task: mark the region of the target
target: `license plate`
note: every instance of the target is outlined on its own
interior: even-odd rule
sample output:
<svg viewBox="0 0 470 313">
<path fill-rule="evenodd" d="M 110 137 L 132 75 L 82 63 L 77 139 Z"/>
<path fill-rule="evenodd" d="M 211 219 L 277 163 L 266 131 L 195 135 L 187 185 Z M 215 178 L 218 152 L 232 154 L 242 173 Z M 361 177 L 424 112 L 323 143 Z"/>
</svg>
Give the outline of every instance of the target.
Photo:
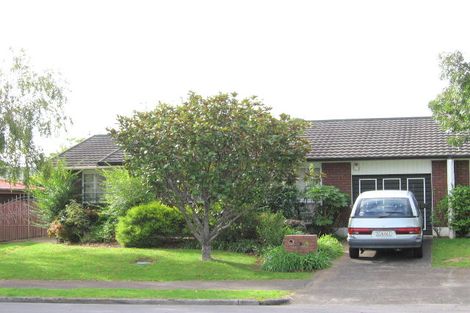
<svg viewBox="0 0 470 313">
<path fill-rule="evenodd" d="M 384 238 L 394 238 L 396 235 L 395 231 L 373 231 L 372 234 L 373 237 Z"/>
</svg>

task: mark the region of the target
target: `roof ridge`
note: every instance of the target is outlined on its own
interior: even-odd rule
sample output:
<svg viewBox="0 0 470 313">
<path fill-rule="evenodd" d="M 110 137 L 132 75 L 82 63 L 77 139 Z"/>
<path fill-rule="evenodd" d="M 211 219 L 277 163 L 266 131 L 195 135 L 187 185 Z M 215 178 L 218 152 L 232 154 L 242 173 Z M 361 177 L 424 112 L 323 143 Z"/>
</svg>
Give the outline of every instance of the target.
<svg viewBox="0 0 470 313">
<path fill-rule="evenodd" d="M 324 122 L 345 121 L 357 121 L 378 120 L 402 120 L 423 119 L 432 119 L 432 116 L 417 116 L 415 117 L 392 117 L 372 118 L 355 118 L 335 119 L 331 119 L 311 120 L 305 120 L 308 122 Z"/>
</svg>

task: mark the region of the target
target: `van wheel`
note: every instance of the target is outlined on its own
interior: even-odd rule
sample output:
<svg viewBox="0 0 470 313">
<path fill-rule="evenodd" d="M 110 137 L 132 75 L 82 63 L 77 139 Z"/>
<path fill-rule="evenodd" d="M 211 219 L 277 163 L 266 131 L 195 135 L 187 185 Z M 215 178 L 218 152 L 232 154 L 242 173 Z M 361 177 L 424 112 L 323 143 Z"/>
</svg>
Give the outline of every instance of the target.
<svg viewBox="0 0 470 313">
<path fill-rule="evenodd" d="M 349 250 L 349 254 L 350 258 L 355 259 L 359 258 L 359 248 L 351 248 L 350 246 Z"/>
<path fill-rule="evenodd" d="M 421 246 L 422 247 L 414 248 L 413 251 L 413 256 L 416 258 L 422 258 L 423 256 L 423 247 Z"/>
</svg>

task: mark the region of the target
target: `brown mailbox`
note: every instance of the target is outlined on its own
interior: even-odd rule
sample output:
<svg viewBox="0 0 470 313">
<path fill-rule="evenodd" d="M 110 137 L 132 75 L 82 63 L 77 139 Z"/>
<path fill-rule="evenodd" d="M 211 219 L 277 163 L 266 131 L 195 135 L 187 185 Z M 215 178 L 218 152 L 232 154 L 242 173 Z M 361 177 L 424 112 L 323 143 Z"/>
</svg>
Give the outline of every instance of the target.
<svg viewBox="0 0 470 313">
<path fill-rule="evenodd" d="M 283 240 L 283 244 L 284 248 L 287 252 L 293 252 L 301 254 L 305 254 L 307 253 L 316 251 L 317 247 L 317 235 L 286 235 Z"/>
</svg>

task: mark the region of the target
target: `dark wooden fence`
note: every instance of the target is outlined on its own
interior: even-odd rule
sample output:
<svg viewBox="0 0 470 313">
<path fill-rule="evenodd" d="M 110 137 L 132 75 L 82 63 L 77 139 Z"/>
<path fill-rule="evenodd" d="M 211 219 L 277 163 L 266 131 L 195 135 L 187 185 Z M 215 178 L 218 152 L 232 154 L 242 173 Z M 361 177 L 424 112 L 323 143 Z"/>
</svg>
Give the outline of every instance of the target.
<svg viewBox="0 0 470 313">
<path fill-rule="evenodd" d="M 4 203 L 0 205 L 0 241 L 9 241 L 14 240 L 34 238 L 47 236 L 47 229 L 37 226 L 38 219 L 36 213 L 36 204 L 32 198 L 25 196 L 21 196 Z"/>
</svg>

